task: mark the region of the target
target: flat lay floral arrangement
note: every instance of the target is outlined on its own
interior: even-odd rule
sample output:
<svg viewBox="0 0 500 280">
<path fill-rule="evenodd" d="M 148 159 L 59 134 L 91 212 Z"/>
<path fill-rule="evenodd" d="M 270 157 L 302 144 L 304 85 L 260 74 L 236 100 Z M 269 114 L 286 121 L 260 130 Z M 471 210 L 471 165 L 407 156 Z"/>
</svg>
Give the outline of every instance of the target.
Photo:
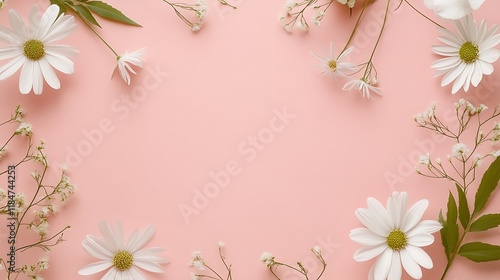
<svg viewBox="0 0 500 280">
<path fill-rule="evenodd" d="M 419 190 L 395 188 L 384 197 L 357 192 L 367 203 L 355 206 L 353 215 L 344 217 L 353 223 L 350 231 L 341 233 L 357 248 L 347 255 L 332 253 L 320 244 L 314 244 L 307 250 L 292 245 L 291 249 L 309 256 L 308 261 L 295 260 L 285 255 L 271 253 L 272 247 L 260 247 L 261 276 L 249 277 L 273 279 L 347 279 L 341 275 L 328 274 L 333 262 L 352 262 L 352 268 L 366 268 L 367 272 L 361 279 L 424 279 L 428 270 L 441 279 L 452 279 L 449 274 L 460 267 L 456 262 L 467 262 L 470 267 L 500 260 L 500 242 L 490 242 L 489 237 L 498 235 L 500 223 L 500 208 L 494 203 L 500 179 L 500 106 L 494 102 L 475 102 L 481 99 L 475 95 L 489 76 L 494 76 L 494 65 L 500 57 L 498 24 L 475 17 L 488 1 L 484 0 L 353 0 L 287 0 L 274 25 L 265 28 L 281 28 L 288 43 L 307 32 L 321 33 L 329 23 L 329 17 L 343 15 L 345 38 L 305 50 L 313 65 L 314 75 L 332 78 L 329 86 L 340 84 L 340 91 L 358 93 L 359 100 L 369 100 L 367 107 L 383 104 L 396 93 L 383 90 L 392 81 L 383 72 L 382 48 L 390 30 L 389 13 L 403 9 L 419 18 L 419 23 L 434 27 L 436 33 L 424 35 L 436 39 L 432 47 L 421 53 L 434 53 L 435 62 L 427 66 L 435 72 L 428 80 L 438 79 L 440 93 L 452 105 L 447 108 L 427 99 L 428 109 L 414 114 L 409 131 L 416 130 L 437 141 L 439 148 L 421 149 L 412 171 L 423 183 Z M 135 225 L 123 216 L 110 221 L 97 216 L 87 217 L 95 226 L 80 240 L 68 239 L 79 223 L 63 213 L 78 199 L 80 190 L 68 176 L 79 173 L 78 167 L 52 162 L 43 136 L 30 122 L 48 111 L 38 110 L 34 113 L 18 104 L 7 113 L 2 105 L 0 131 L 0 213 L 7 226 L 2 226 L 0 265 L 0 276 L 9 279 L 53 279 L 59 267 L 50 265 L 50 256 L 69 242 L 79 242 L 79 251 L 70 253 L 93 261 L 73 272 L 75 279 L 145 279 L 162 276 L 175 266 L 190 266 L 185 278 L 235 280 L 243 266 L 233 249 L 237 244 L 213 241 L 213 255 L 192 250 L 191 261 L 185 261 L 167 250 L 173 240 L 155 237 L 157 225 L 166 221 L 155 220 L 150 224 L 137 220 Z M 132 52 L 122 51 L 126 46 L 112 44 L 105 31 L 112 25 L 133 29 L 148 29 L 119 8 L 120 2 L 74 0 L 24 1 L 30 8 L 27 14 L 9 7 L 14 0 L 0 0 L 0 16 L 6 19 L 0 29 L 0 84 L 15 84 L 19 92 L 1 92 L 6 95 L 32 99 L 48 98 L 56 92 L 63 94 L 70 81 L 63 76 L 72 75 L 85 79 L 87 68 L 80 71 L 77 58 L 87 50 L 83 47 L 65 43 L 78 30 L 84 30 L 112 60 L 103 63 L 112 78 L 116 73 L 131 89 L 151 62 L 147 58 L 150 46 L 141 47 Z M 238 18 L 246 6 L 239 1 L 177 2 L 162 0 L 165 10 L 155 12 L 180 19 L 180 26 L 187 25 L 187 29 L 169 27 L 168 32 L 192 33 L 197 44 L 207 44 L 207 52 L 212 51 L 209 36 L 201 37 L 214 26 L 205 23 L 207 11 L 212 8 L 218 11 L 232 11 L 232 18 Z M 253 138 L 249 137 L 238 145 L 239 155 L 252 154 L 245 162 L 251 163 L 286 127 L 277 128 L 276 119 L 288 125 L 290 121 L 274 110 L 276 116 Z M 212 198 L 208 188 L 194 192 L 193 207 L 178 207 L 196 215 L 204 208 L 195 206 L 215 197 L 244 169 L 237 160 L 227 161 L 226 171 L 208 173 L 219 189 Z M 373 22 L 369 11 L 382 7 L 376 30 L 365 51 L 358 49 L 356 41 L 366 20 Z M 117 124 L 106 118 L 100 121 L 100 130 L 85 130 L 89 154 L 104 141 L 107 131 L 113 131 Z M 432 188 L 447 189 L 447 199 L 432 207 L 430 201 L 436 202 Z M 104 78 L 100 83 L 123 90 L 123 84 Z M 138 106 L 137 102 L 128 104 L 126 117 Z M 85 156 L 81 144 L 76 150 L 81 161 Z M 282 218 L 273 214 L 273 207 L 269 206 L 270 220 Z M 132 225 L 136 228 L 129 235 L 123 225 Z M 150 246 L 154 239 L 164 246 Z M 476 277 L 482 279 L 481 270 L 476 270 Z M 120 188 L 119 193 L 127 193 L 127 188 Z M 238 226 L 237 222 L 229 221 L 230 226 Z M 440 250 L 428 250 L 432 245 Z M 194 54 L 198 61 L 205 61 Z M 259 255 L 253 257 L 259 263 Z"/>
</svg>

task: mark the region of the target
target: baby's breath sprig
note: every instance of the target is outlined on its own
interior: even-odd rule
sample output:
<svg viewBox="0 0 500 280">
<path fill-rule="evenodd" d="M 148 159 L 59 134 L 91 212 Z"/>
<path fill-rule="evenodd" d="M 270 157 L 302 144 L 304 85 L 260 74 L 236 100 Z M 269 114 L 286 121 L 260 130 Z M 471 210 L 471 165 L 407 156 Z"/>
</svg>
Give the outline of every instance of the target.
<svg viewBox="0 0 500 280">
<path fill-rule="evenodd" d="M 221 260 L 227 272 L 226 276 L 223 278 L 221 274 L 207 264 L 200 251 L 194 251 L 192 254 L 192 259 L 190 265 L 200 272 L 195 273 L 191 273 L 191 280 L 197 280 L 205 278 L 209 279 L 222 280 L 233 280 L 232 273 L 232 265 L 227 263 L 226 259 L 223 254 L 222 251 L 225 245 L 223 242 L 218 242 L 218 253 Z M 205 274 L 200 271 L 208 271 L 208 270 L 210 274 Z"/>
<path fill-rule="evenodd" d="M 439 221 L 442 225 L 441 234 L 441 239 L 447 260 L 447 264 L 442 275 L 441 280 L 445 278 L 452 264 L 457 256 L 461 256 L 475 262 L 500 261 L 500 246 L 477 241 L 464 244 L 465 237 L 474 232 L 486 231 L 500 226 L 500 213 L 490 214 L 482 214 L 491 196 L 498 186 L 500 181 L 500 150 L 491 149 L 485 156 L 478 150 L 487 143 L 495 145 L 500 139 L 500 122 L 491 123 L 500 116 L 500 111 L 498 105 L 491 114 L 486 113 L 487 107 L 481 104 L 477 107 L 461 98 L 454 106 L 456 120 L 456 124 L 449 125 L 439 119 L 436 113 L 436 105 L 432 104 L 430 108 L 423 113 L 417 114 L 414 119 L 418 126 L 429 130 L 444 137 L 452 139 L 454 143 L 451 150 L 451 154 L 447 155 L 448 164 L 444 165 L 440 158 L 432 159 L 429 153 L 420 156 L 419 163 L 425 166 L 427 170 L 423 171 L 416 168 L 416 173 L 429 178 L 450 180 L 455 186 L 456 196 L 450 190 L 445 215 L 440 211 Z M 483 175 L 479 184 L 475 184 L 477 170 L 485 159 L 490 157 L 495 158 Z M 474 183 L 477 188 L 473 203 L 469 203 L 467 195 Z M 467 141 L 472 144 L 466 145 Z"/>
<path fill-rule="evenodd" d="M 203 0 L 198 0 L 196 4 L 180 3 L 171 2 L 167 0 L 163 0 L 166 4 L 170 5 L 178 17 L 186 24 L 191 28 L 191 30 L 195 32 L 200 30 L 203 25 L 203 21 L 207 10 L 207 6 Z M 197 19 L 197 21 L 193 21 L 189 19 L 184 15 L 183 11 L 189 13 L 193 13 Z"/>
<path fill-rule="evenodd" d="M 27 138 L 27 151 L 22 153 L 22 158 L 9 166 L 7 170 L 0 172 L 0 175 L 10 174 L 9 180 L 14 180 L 20 175 L 15 173 L 15 177 L 11 171 L 25 163 L 31 162 L 39 167 L 30 174 L 36 185 L 33 191 L 21 192 L 14 187 L 14 181 L 9 187 L 9 192 L 0 188 L 0 216 L 4 215 L 15 221 L 9 236 L 15 243 L 11 247 L 17 256 L 23 253 L 32 254 L 31 249 L 38 248 L 48 252 L 55 246 L 62 242 L 64 233 L 70 226 L 63 227 L 54 234 L 49 234 L 49 218 L 58 211 L 58 205 L 64 203 L 76 190 L 76 186 L 71 183 L 64 170 L 57 184 L 51 185 L 46 182 L 46 175 L 49 167 L 49 163 L 45 151 L 45 144 L 43 140 L 36 146 L 32 143 L 33 128 L 23 120 L 24 110 L 18 105 L 9 120 L 0 123 L 0 128 L 7 128 L 13 124 L 18 123 L 18 125 L 4 144 L 0 146 L 1 152 L 0 161 L 6 161 L 1 157 L 7 153 L 7 144 L 19 137 Z M 15 267 L 8 265 L 6 260 L 0 258 L 0 265 L 7 268 L 7 279 L 18 279 L 19 275 L 23 274 L 30 279 L 42 279 L 39 273 L 48 268 L 48 258 L 46 254 L 36 264 L 30 265 L 26 264 L 22 265 L 17 260 Z M 34 233 L 39 239 L 35 242 L 24 243 L 16 237 L 24 230 Z"/>
<path fill-rule="evenodd" d="M 319 0 L 305 0 L 298 2 L 294 0 L 288 0 L 285 4 L 285 14 L 280 15 L 280 21 L 283 27 L 287 32 L 291 32 L 294 26 L 305 31 L 310 29 L 305 15 L 309 8 L 316 11 L 316 15 L 311 18 L 315 26 L 320 26 L 322 20 L 327 10 L 329 9 L 333 2 L 341 2 L 344 0 L 327 0 L 323 3 L 317 4 Z"/>
<path fill-rule="evenodd" d="M 304 266 L 301 262 L 296 262 L 297 267 L 281 262 L 276 261 L 276 257 L 268 252 L 264 252 L 261 256 L 261 261 L 268 267 L 270 271 L 277 280 L 281 279 L 279 276 L 277 271 L 279 267 L 283 267 L 299 274 L 304 277 L 305 280 L 315 279 L 318 280 L 322 277 L 326 269 L 327 264 L 322 255 L 321 250 L 319 246 L 314 246 L 311 250 L 316 258 L 322 265 L 322 269 L 317 278 L 311 278 L 308 268 Z"/>
</svg>

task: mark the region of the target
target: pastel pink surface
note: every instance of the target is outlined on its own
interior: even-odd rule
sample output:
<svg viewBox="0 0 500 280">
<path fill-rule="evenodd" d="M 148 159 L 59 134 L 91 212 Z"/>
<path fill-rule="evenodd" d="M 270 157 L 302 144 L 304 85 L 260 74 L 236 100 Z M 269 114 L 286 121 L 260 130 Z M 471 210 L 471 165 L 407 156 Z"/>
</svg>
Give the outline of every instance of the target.
<svg viewBox="0 0 500 280">
<path fill-rule="evenodd" d="M 346 41 L 355 22 L 340 4 L 327 14 L 320 28 L 313 27 L 308 34 L 298 31 L 288 34 L 279 26 L 278 15 L 283 8 L 282 1 L 262 2 L 243 0 L 236 2 L 237 10 L 219 6 L 215 0 L 209 1 L 206 26 L 198 33 L 192 33 L 162 1 L 109 1 L 144 27 L 134 28 L 103 21 L 101 34 L 121 53 L 147 47 L 147 63 L 127 87 L 117 74 L 110 80 L 116 58 L 80 23 L 75 34 L 63 41 L 78 48 L 81 52 L 75 60 L 76 74 L 59 76 L 63 89 L 56 91 L 46 87 L 41 96 L 19 94 L 17 77 L 1 82 L 2 99 L 0 106 L 3 119 L 19 103 L 26 109 L 26 121 L 34 126 L 34 139 L 45 138 L 53 164 L 66 162 L 71 166 L 69 176 L 80 189 L 50 224 L 55 229 L 69 224 L 73 227 L 64 235 L 67 241 L 54 248 L 46 279 L 100 279 L 101 275 L 79 276 L 76 271 L 95 260 L 83 251 L 81 242 L 87 234 L 98 235 L 98 221 L 121 219 L 128 232 L 152 223 L 158 232 L 149 246 L 160 246 L 168 249 L 164 256 L 172 262 L 165 266 L 166 274 L 147 274 L 147 279 L 189 279 L 191 251 L 199 250 L 218 268 L 217 241 L 224 241 L 226 255 L 233 268 L 234 279 L 274 279 L 258 258 L 267 250 L 290 264 L 300 259 L 311 264 L 313 271 L 319 272 L 319 266 L 312 262 L 310 248 L 321 245 L 328 264 L 324 279 L 365 279 L 373 262 L 356 263 L 351 255 L 360 247 L 348 238 L 349 230 L 362 226 L 353 213 L 357 208 L 366 207 L 366 197 L 374 197 L 384 203 L 392 191 L 407 191 L 412 203 L 424 198 L 431 201 L 423 219 L 436 219 L 453 186 L 449 182 L 426 179 L 415 174 L 413 168 L 419 155 L 427 152 L 444 158 L 451 150 L 451 142 L 437 143 L 429 132 L 414 126 L 413 115 L 426 109 L 435 100 L 443 113 L 462 97 L 494 108 L 499 103 L 500 74 L 498 70 L 484 80 L 479 88 L 451 95 L 451 87 L 441 87 L 430 66 L 439 57 L 432 53 L 431 46 L 438 43 L 436 28 L 404 4 L 395 12 L 396 3 L 392 4 L 387 26 L 375 58 L 383 95 L 372 100 L 363 99 L 357 92 L 346 92 L 333 79 L 322 77 L 310 50 L 317 53 L 333 41 L 337 53 Z M 353 60 L 360 61 L 368 56 L 376 39 L 385 1 L 377 1 L 362 24 L 354 42 Z M 496 279 L 500 272 L 496 263 L 479 264 L 457 259 L 447 279 Z M 434 270 L 424 270 L 424 279 L 439 279 L 446 263 L 437 233 L 436 242 L 425 249 L 434 261 Z M 497 11 L 500 3 L 487 1 L 475 14 L 478 20 L 484 18 L 489 24 L 498 23 Z M 207 185 L 215 181 L 211 175 L 229 169 L 235 173 L 224 188 L 209 189 Z M 8 8 L 16 9 L 26 17 L 33 2 L 46 7 L 49 1 L 9 1 Z M 250 139 L 260 134 L 268 141 L 251 153 Z M 480 236 L 488 241 L 500 243 L 496 229 Z M 197 207 L 197 213 L 186 218 L 179 209 L 184 206 Z M 205 205 L 198 200 L 200 192 L 212 196 Z M 491 211 L 499 211 L 497 194 L 491 203 Z M 7 25 L 5 9 L 0 12 L 0 23 Z M 274 121 L 286 111 L 290 116 L 287 120 Z M 414 6 L 431 15 L 418 0 Z"/>
</svg>

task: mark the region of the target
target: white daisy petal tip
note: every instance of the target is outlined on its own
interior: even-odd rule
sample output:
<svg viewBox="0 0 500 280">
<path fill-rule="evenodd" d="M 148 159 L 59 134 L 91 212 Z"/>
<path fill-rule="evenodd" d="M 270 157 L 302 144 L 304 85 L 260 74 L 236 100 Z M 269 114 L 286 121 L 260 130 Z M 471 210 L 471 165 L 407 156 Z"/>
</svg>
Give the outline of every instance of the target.
<svg viewBox="0 0 500 280">
<path fill-rule="evenodd" d="M 429 220 L 421 221 L 422 216 L 428 205 L 428 201 L 424 198 L 407 209 L 408 194 L 404 192 L 393 192 L 387 201 L 387 208 L 381 207 L 381 203 L 373 198 L 367 198 L 368 209 L 361 208 L 356 211 L 357 216 L 366 228 L 357 228 L 350 231 L 349 238 L 362 246 L 353 256 L 355 261 L 362 262 L 377 258 L 375 263 L 370 272 L 371 277 L 377 279 L 400 279 L 403 268 L 413 279 L 420 279 L 422 272 L 421 267 L 428 269 L 432 267 L 432 259 L 419 247 L 428 246 L 434 242 L 434 238 L 431 234 L 439 230 L 441 226 L 438 222 Z M 390 221 L 376 218 L 385 213 Z M 382 228 L 386 228 L 391 226 L 385 235 L 380 235 Z"/>
<path fill-rule="evenodd" d="M 11 58 L 11 61 L 0 67 L 0 80 L 6 79 L 22 68 L 19 83 L 19 89 L 22 94 L 27 94 L 32 91 L 37 95 L 42 94 L 44 81 L 53 89 L 59 89 L 61 86 L 53 68 L 60 70 L 61 65 L 55 62 L 65 61 L 62 63 L 72 67 L 72 63 L 66 56 L 70 48 L 73 53 L 78 52 L 72 47 L 64 45 L 65 51 L 60 51 L 57 45 L 52 44 L 53 41 L 65 38 L 75 29 L 71 26 L 58 24 L 62 22 L 73 20 L 73 16 L 62 15 L 58 17 L 59 7 L 56 5 L 49 6 L 42 16 L 40 15 L 38 6 L 34 5 L 30 12 L 29 27 L 25 25 L 20 15 L 14 10 L 9 10 L 9 19 L 12 29 L 0 28 L 0 38 L 10 44 L 0 48 L 0 53 L 13 49 L 18 50 L 15 52 L 8 52 L 8 55 L 0 58 L 1 60 Z M 57 61 L 50 58 L 54 56 L 60 57 Z"/>
<path fill-rule="evenodd" d="M 102 221 L 98 225 L 99 230 L 105 239 L 101 240 L 91 235 L 87 235 L 86 239 L 82 241 L 82 245 L 85 251 L 94 257 L 101 260 L 91 264 L 81 269 L 78 273 L 81 275 L 91 275 L 109 269 L 103 279 L 111 278 L 116 280 L 137 279 L 145 279 L 138 268 L 155 273 L 164 273 L 162 265 L 169 262 L 166 260 L 156 255 L 163 251 L 163 248 L 156 247 L 148 248 L 143 248 L 151 239 L 154 234 L 153 226 L 149 226 L 138 234 L 136 230 L 126 243 L 123 239 L 123 232 L 120 220 L 117 219 L 115 227 L 106 221 Z M 134 250 L 129 249 L 129 244 L 133 244 Z"/>
</svg>

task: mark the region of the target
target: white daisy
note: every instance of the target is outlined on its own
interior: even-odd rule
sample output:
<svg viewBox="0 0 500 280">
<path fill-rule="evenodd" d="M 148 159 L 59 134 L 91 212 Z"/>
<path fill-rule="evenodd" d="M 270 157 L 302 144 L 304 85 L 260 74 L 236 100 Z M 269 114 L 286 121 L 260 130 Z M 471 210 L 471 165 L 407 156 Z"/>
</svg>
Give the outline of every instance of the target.
<svg viewBox="0 0 500 280">
<path fill-rule="evenodd" d="M 439 16 L 446 19 L 459 19 L 471 13 L 476 10 L 482 5 L 485 0 L 423 0 L 426 7 L 432 10 Z"/>
<path fill-rule="evenodd" d="M 114 229 L 109 223 L 104 221 L 99 224 L 99 230 L 104 238 L 104 240 L 98 238 L 92 235 L 87 235 L 86 240 L 82 241 L 82 245 L 85 251 L 90 255 L 101 260 L 85 267 L 78 272 L 81 275 L 88 275 L 97 273 L 107 269 L 112 268 L 100 279 L 105 280 L 117 280 L 126 279 L 143 280 L 147 279 L 143 275 L 137 268 L 138 267 L 151 272 L 162 273 L 163 269 L 160 264 L 167 262 L 163 259 L 155 255 L 164 249 L 155 247 L 144 249 L 140 249 L 144 246 L 153 238 L 155 231 L 151 225 L 142 231 L 134 231 L 129 238 L 127 243 L 123 243 L 123 232 L 121 224 L 118 219 Z"/>
<path fill-rule="evenodd" d="M 323 53 L 321 56 L 311 52 L 311 54 L 317 58 L 322 62 L 319 66 L 324 69 L 322 70 L 323 75 L 331 75 L 334 77 L 347 77 L 357 71 L 357 67 L 354 63 L 343 61 L 347 58 L 354 48 L 351 47 L 342 52 L 339 57 L 335 57 L 334 53 L 333 42 L 330 45 L 329 53 L 323 48 L 321 48 Z"/>
<path fill-rule="evenodd" d="M 475 21 L 471 15 L 470 15 L 454 22 L 457 35 L 443 28 L 438 28 L 443 35 L 438 39 L 447 45 L 433 46 L 433 51 L 438 54 L 447 57 L 438 60 L 432 64 L 432 68 L 437 69 L 435 76 L 445 75 L 442 80 L 441 85 L 445 86 L 454 81 L 452 89 L 453 94 L 457 92 L 462 86 L 466 92 L 471 84 L 476 87 L 482 79 L 482 75 L 490 75 L 494 69 L 492 63 L 496 61 L 500 56 L 500 51 L 493 48 L 500 43 L 500 34 L 497 34 L 498 26 L 494 25 L 488 29 L 484 19 L 478 29 Z"/>
<path fill-rule="evenodd" d="M 136 73 L 129 64 L 130 63 L 131 64 L 142 68 L 144 60 L 143 57 L 145 54 L 145 48 L 141 48 L 141 49 L 135 51 L 131 53 L 127 53 L 127 52 L 123 55 L 117 57 L 117 65 L 115 68 L 115 72 L 117 67 L 118 69 L 120 74 L 123 80 L 128 84 L 129 86 L 131 81 L 129 72 L 136 74 Z"/>
<path fill-rule="evenodd" d="M 353 254 L 356 261 L 366 261 L 378 256 L 378 257 L 370 272 L 369 279 L 381 280 L 390 279 L 388 280 L 402 279 L 402 266 L 413 279 L 421 279 L 422 273 L 420 266 L 429 269 L 433 267 L 433 261 L 421 247 L 431 245 L 434 240 L 432 233 L 439 231 L 442 227 L 439 222 L 430 220 L 420 221 L 428 205 L 428 201 L 424 199 L 419 201 L 407 211 L 408 197 L 405 192 L 400 193 L 394 192 L 387 200 L 387 209 L 377 200 L 371 197 L 367 199 L 368 209 L 360 208 L 355 211 L 357 217 L 366 228 L 357 228 L 352 230 L 349 235 L 352 240 L 364 246 Z"/>
<path fill-rule="evenodd" d="M 352 80 L 348 82 L 344 85 L 343 89 L 351 91 L 352 89 L 356 89 L 361 93 L 363 97 L 370 98 L 371 98 L 371 92 L 375 93 L 379 95 L 382 95 L 379 88 L 376 87 L 367 82 L 362 78 L 363 79 Z"/>
<path fill-rule="evenodd" d="M 9 19 L 12 30 L 4 27 L 0 25 L 0 40 L 11 45 L 0 48 L 0 60 L 7 59 L 11 59 L 8 63 L 0 67 L 0 80 L 4 80 L 11 76 L 22 66 L 21 74 L 19 84 L 19 89 L 21 93 L 26 94 L 30 92 L 33 87 L 34 94 L 41 94 L 43 90 L 43 81 L 45 80 L 49 86 L 55 89 L 60 89 L 60 82 L 53 69 L 54 68 L 63 73 L 71 75 L 74 71 L 74 66 L 72 61 L 67 57 L 76 55 L 78 52 L 74 47 L 63 45 L 53 45 L 50 43 L 64 38 L 74 31 L 76 25 L 73 16 L 59 15 L 59 7 L 56 5 L 51 5 L 41 17 L 39 13 L 38 6 L 34 5 L 31 10 L 29 20 L 30 24 L 29 28 L 25 25 L 20 15 L 14 10 L 9 11 Z"/>
</svg>

